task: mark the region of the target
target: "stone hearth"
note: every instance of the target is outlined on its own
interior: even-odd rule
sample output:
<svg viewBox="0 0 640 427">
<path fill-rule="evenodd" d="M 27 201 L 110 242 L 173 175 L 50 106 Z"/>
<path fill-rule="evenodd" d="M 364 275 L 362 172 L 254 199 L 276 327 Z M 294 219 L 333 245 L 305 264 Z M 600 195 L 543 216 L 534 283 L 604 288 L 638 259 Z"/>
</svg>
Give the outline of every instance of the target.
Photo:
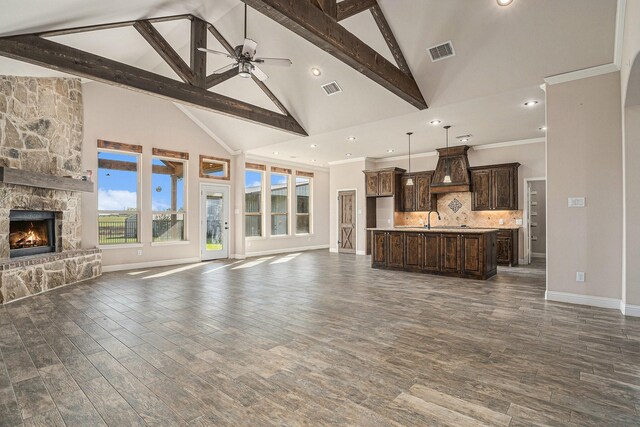
<svg viewBox="0 0 640 427">
<path fill-rule="evenodd" d="M 41 292 L 59 286 L 101 275 L 101 255 L 97 249 L 81 250 L 81 193 L 0 183 L 0 280 L 0 303 Z M 82 174 L 83 108 L 81 83 L 79 79 L 39 78 L 0 76 L 0 166 L 59 176 L 78 176 Z M 56 213 L 56 253 L 13 259 L 9 259 L 9 214 L 12 209 L 52 211 Z"/>
</svg>

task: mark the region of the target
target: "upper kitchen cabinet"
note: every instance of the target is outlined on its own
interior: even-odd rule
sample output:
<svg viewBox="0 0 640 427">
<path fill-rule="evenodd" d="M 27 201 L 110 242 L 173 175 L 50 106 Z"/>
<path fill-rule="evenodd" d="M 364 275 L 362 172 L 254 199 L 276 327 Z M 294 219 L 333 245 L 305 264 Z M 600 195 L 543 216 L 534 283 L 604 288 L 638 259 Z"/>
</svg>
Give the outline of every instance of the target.
<svg viewBox="0 0 640 427">
<path fill-rule="evenodd" d="M 401 181 L 401 202 L 399 206 L 401 212 L 426 212 L 436 207 L 436 195 L 431 194 L 430 187 L 433 171 L 421 172 L 403 175 Z M 414 185 L 407 185 L 409 178 L 413 178 Z"/>
<path fill-rule="evenodd" d="M 398 194 L 400 190 L 400 183 L 402 175 L 406 170 L 399 168 L 385 168 L 387 169 L 373 170 L 367 170 L 363 171 L 365 175 L 366 193 L 366 197 L 383 197 L 394 196 Z"/>
<path fill-rule="evenodd" d="M 499 210 L 518 210 L 518 173 L 519 163 L 510 163 L 506 164 L 494 165 L 470 168 L 471 173 L 472 195 L 472 211 Z"/>
</svg>

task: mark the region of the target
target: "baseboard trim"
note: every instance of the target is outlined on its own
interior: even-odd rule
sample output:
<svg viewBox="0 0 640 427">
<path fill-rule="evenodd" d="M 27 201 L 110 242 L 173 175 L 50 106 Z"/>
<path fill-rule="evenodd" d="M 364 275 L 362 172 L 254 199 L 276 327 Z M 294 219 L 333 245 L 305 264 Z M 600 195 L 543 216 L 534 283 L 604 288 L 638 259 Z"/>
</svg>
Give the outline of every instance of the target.
<svg viewBox="0 0 640 427">
<path fill-rule="evenodd" d="M 173 259 L 169 260 L 153 261 L 137 263 L 121 264 L 112 265 L 106 266 L 103 265 L 102 272 L 112 272 L 146 268 L 161 267 L 201 262 L 200 258 L 194 257 L 196 258 Z"/>
<path fill-rule="evenodd" d="M 620 308 L 622 312 L 625 316 L 640 317 L 640 307 L 639 305 L 635 305 L 625 304 L 621 301 Z"/>
<path fill-rule="evenodd" d="M 246 255 L 237 254 L 233 254 L 229 256 L 231 257 L 229 258 L 234 259 L 242 260 L 246 259 Z"/>
<path fill-rule="evenodd" d="M 289 248 L 272 250 L 255 252 L 247 252 L 245 257 L 253 257 L 269 255 L 275 255 L 289 253 L 308 251 L 312 250 L 329 249 L 329 245 L 318 245 L 314 246 L 310 246 L 294 248 Z"/>
<path fill-rule="evenodd" d="M 334 253 L 339 253 L 339 252 L 338 248 L 329 248 L 329 252 Z"/>
<path fill-rule="evenodd" d="M 531 255 L 532 258 L 546 258 L 546 254 L 544 253 L 538 253 L 532 252 Z"/>
<path fill-rule="evenodd" d="M 603 297 L 600 297 L 585 295 L 551 291 L 545 291 L 545 299 L 547 300 L 566 303 L 591 306 L 610 309 L 616 309 L 620 310 L 621 301 L 619 299 Z"/>
<path fill-rule="evenodd" d="M 366 251 L 356 251 L 356 255 L 366 255 Z"/>
</svg>

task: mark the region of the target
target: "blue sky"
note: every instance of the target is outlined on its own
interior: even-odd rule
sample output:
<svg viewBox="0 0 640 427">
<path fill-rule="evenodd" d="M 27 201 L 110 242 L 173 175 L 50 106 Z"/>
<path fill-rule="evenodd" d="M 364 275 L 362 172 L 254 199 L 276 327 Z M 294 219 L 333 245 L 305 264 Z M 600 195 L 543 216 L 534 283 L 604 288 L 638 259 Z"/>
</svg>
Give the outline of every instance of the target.
<svg viewBox="0 0 640 427">
<path fill-rule="evenodd" d="M 99 210 L 108 210 L 121 211 L 135 208 L 137 201 L 137 173 L 132 171 L 125 171 L 98 169 L 98 190 Z M 152 200 L 152 210 L 157 211 L 162 211 L 170 208 L 171 188 L 171 179 L 169 175 L 154 174 L 152 178 Z M 135 162 L 137 156 L 133 155 L 107 152 L 99 152 L 98 159 L 115 160 L 129 162 Z M 184 209 L 184 180 L 178 180 L 178 210 Z M 153 165 L 164 165 L 159 159 L 153 159 Z M 157 191 L 159 187 L 161 191 Z"/>
</svg>

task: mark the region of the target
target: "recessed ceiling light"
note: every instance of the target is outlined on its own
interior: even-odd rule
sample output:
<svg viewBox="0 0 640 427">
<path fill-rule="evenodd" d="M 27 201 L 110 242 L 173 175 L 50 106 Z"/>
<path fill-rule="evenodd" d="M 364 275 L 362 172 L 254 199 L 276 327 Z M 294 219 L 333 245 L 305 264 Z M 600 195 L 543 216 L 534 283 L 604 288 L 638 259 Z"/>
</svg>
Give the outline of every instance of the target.
<svg viewBox="0 0 640 427">
<path fill-rule="evenodd" d="M 395 151 L 393 149 L 389 149 L 388 148 L 387 153 L 392 153 Z"/>
<path fill-rule="evenodd" d="M 350 157 L 353 155 L 351 153 L 347 153 L 346 156 L 346 157 Z"/>
<path fill-rule="evenodd" d="M 354 136 L 350 136 L 346 139 L 351 142 L 352 142 L 356 140 L 357 138 Z"/>
<path fill-rule="evenodd" d="M 315 159 L 313 159 L 310 161 L 315 163 L 317 160 Z"/>
<path fill-rule="evenodd" d="M 538 104 L 538 101 L 532 100 L 530 101 L 528 101 L 524 103 L 525 106 L 530 107 L 534 106 Z"/>
<path fill-rule="evenodd" d="M 278 151 L 274 151 L 273 153 L 274 155 L 278 155 L 280 153 Z"/>
<path fill-rule="evenodd" d="M 432 120 L 430 123 L 431 125 L 436 126 L 442 123 L 442 121 L 440 120 Z"/>
<path fill-rule="evenodd" d="M 541 131 L 546 131 L 547 129 L 547 127 L 545 126 L 541 127 L 538 129 Z"/>
<path fill-rule="evenodd" d="M 311 143 L 310 148 L 316 148 L 317 146 L 317 144 L 312 144 Z"/>
<path fill-rule="evenodd" d="M 321 75 L 322 74 L 321 69 L 313 67 L 315 68 L 311 68 L 311 71 L 312 75 L 317 77 Z"/>
<path fill-rule="evenodd" d="M 500 6 L 506 6 L 510 5 L 513 1 L 514 0 L 497 0 L 497 4 Z"/>
</svg>

